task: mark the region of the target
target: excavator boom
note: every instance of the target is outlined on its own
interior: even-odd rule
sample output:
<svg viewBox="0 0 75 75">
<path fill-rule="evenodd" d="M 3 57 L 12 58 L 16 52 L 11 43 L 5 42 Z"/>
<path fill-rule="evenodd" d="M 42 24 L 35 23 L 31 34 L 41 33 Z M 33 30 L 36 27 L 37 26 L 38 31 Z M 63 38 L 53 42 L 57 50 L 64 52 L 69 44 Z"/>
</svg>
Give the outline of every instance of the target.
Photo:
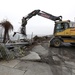
<svg viewBox="0 0 75 75">
<path fill-rule="evenodd" d="M 58 16 L 57 18 L 57 16 L 53 16 L 53 15 L 40 10 L 35 10 L 30 13 L 25 17 L 23 18 L 26 20 L 28 20 L 34 16 L 38 15 L 43 17 L 54 21 L 59 20 L 61 21 L 62 20 L 62 16 Z"/>
</svg>

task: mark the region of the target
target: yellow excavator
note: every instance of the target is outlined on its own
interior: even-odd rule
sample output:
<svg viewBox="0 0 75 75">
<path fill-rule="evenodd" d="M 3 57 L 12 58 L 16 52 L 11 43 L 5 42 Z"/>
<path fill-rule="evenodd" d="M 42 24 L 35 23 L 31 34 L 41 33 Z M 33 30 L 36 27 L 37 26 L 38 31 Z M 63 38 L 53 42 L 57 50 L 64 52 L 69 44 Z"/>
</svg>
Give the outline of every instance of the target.
<svg viewBox="0 0 75 75">
<path fill-rule="evenodd" d="M 38 15 L 51 20 L 54 21 L 55 24 L 54 31 L 52 38 L 50 38 L 50 46 L 60 47 L 64 41 L 64 43 L 71 43 L 73 46 L 75 43 L 75 22 L 71 22 L 70 20 L 62 21 L 62 16 L 53 16 L 53 15 L 40 10 L 35 10 L 33 11 L 27 15 L 27 16 L 22 18 L 21 32 L 23 35 L 26 35 L 26 29 L 27 21 L 34 16 Z"/>
<path fill-rule="evenodd" d="M 75 45 L 75 22 L 71 22 L 70 20 L 65 20 L 67 21 L 59 21 L 55 23 L 54 34 L 55 35 L 51 38 L 50 43 L 50 45 L 52 45 L 56 47 L 58 47 L 62 45 L 64 43 L 69 43 L 73 45 Z"/>
</svg>

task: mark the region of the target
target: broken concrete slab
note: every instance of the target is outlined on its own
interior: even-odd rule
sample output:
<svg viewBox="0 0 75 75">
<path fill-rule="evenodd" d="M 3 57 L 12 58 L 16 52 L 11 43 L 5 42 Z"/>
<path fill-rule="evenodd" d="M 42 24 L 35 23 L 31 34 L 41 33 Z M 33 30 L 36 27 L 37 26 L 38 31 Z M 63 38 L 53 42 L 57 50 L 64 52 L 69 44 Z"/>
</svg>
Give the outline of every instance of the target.
<svg viewBox="0 0 75 75">
<path fill-rule="evenodd" d="M 34 60 L 32 61 L 36 60 L 40 60 L 41 59 L 39 55 L 35 52 L 30 52 L 30 54 L 21 58 L 21 60 Z"/>
<path fill-rule="evenodd" d="M 60 60 L 57 56 L 53 56 L 53 60 L 56 61 L 60 61 Z"/>
<path fill-rule="evenodd" d="M 9 67 L 14 67 L 21 61 L 16 59 L 15 59 L 13 60 L 7 61 L 3 60 L 5 61 L 0 61 L 0 65 L 6 66 Z"/>
<path fill-rule="evenodd" d="M 24 71 L 23 71 L 16 69 L 4 66 L 0 65 L 0 75 L 24 75 Z"/>
<path fill-rule="evenodd" d="M 51 69 L 49 65 L 45 63 L 35 62 L 27 61 L 23 62 L 24 61 L 21 62 L 17 65 L 14 67 L 17 69 L 25 71 L 25 74 L 23 75 L 53 75 Z"/>
<path fill-rule="evenodd" d="M 47 50 L 43 47 L 40 45 L 36 45 L 38 46 L 35 46 L 32 50 L 36 52 L 40 55 L 42 55 L 47 56 L 48 54 L 48 50 Z"/>
</svg>

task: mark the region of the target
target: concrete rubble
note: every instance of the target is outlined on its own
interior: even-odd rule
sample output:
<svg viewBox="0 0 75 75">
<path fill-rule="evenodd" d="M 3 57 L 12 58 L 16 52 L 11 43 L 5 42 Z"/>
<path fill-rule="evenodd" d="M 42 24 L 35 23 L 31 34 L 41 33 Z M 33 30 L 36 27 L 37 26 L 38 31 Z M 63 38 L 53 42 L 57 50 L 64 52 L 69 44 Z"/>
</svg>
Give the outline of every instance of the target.
<svg viewBox="0 0 75 75">
<path fill-rule="evenodd" d="M 1 61 L 0 64 L 0 75 L 53 75 L 53 74 L 49 65 L 43 62 L 33 61 L 36 60 L 41 60 L 41 56 L 40 58 L 39 54 L 45 56 L 43 55 L 47 55 L 48 51 L 44 50 L 46 49 L 44 48 L 40 45 L 35 46 L 32 50 L 32 51 L 29 52 L 29 54 L 19 59 L 17 59 L 6 61 Z M 44 52 L 45 51 L 47 52 Z"/>
<path fill-rule="evenodd" d="M 33 45 L 34 46 L 21 46 L 23 45 L 19 46 L 19 45 L 17 46 L 13 49 L 11 49 L 9 50 L 4 47 L 4 48 L 8 54 L 8 55 L 14 56 L 14 59 L 8 60 L 1 60 L 0 63 L 0 75 L 75 75 L 75 48 L 71 47 L 73 48 L 70 48 L 71 46 L 57 48 L 51 47 L 49 49 L 48 44 L 47 40 L 46 42 L 41 42 L 40 44 L 41 39 L 40 41 L 38 39 L 37 42 L 39 41 L 40 42 L 36 44 L 36 46 L 34 42 Z M 3 49 L 3 46 L 2 47 Z M 12 55 L 11 54 L 12 52 Z"/>
<path fill-rule="evenodd" d="M 21 60 L 30 60 L 34 61 L 35 60 L 41 60 L 40 56 L 35 52 L 30 52 L 30 54 L 28 54 L 28 55 L 21 58 Z"/>
<path fill-rule="evenodd" d="M 43 47 L 40 45 L 38 45 L 34 47 L 33 50 L 35 52 L 39 54 L 40 55 L 47 56 L 48 54 L 48 50 L 47 50 Z"/>
</svg>

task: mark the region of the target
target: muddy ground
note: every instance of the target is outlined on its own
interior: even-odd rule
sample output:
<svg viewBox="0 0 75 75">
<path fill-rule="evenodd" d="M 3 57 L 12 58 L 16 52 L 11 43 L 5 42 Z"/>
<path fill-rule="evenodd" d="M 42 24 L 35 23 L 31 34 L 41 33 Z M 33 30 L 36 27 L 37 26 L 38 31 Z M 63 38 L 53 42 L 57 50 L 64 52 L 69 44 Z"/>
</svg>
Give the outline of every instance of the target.
<svg viewBox="0 0 75 75">
<path fill-rule="evenodd" d="M 49 42 L 47 41 L 44 42 L 40 44 L 45 48 L 45 49 L 49 51 L 48 54 L 49 55 L 45 58 L 41 57 L 44 59 L 42 61 L 50 65 L 52 71 L 54 75 L 75 75 L 75 46 L 73 46 L 70 44 L 65 44 L 65 43 L 59 48 L 52 47 L 48 47 Z"/>
<path fill-rule="evenodd" d="M 48 54 L 47 55 L 43 55 L 38 53 L 41 58 L 41 60 L 37 62 L 42 62 L 48 64 L 50 67 L 53 74 L 54 75 L 75 75 L 75 46 L 72 45 L 68 43 L 63 43 L 63 45 L 61 47 L 57 48 L 53 47 L 49 47 L 49 38 L 48 40 L 44 40 L 40 41 L 38 39 L 38 43 L 36 43 L 31 46 L 29 46 L 27 50 L 29 51 L 33 51 L 33 48 L 36 46 L 40 45 L 45 48 L 48 52 Z"/>
</svg>

